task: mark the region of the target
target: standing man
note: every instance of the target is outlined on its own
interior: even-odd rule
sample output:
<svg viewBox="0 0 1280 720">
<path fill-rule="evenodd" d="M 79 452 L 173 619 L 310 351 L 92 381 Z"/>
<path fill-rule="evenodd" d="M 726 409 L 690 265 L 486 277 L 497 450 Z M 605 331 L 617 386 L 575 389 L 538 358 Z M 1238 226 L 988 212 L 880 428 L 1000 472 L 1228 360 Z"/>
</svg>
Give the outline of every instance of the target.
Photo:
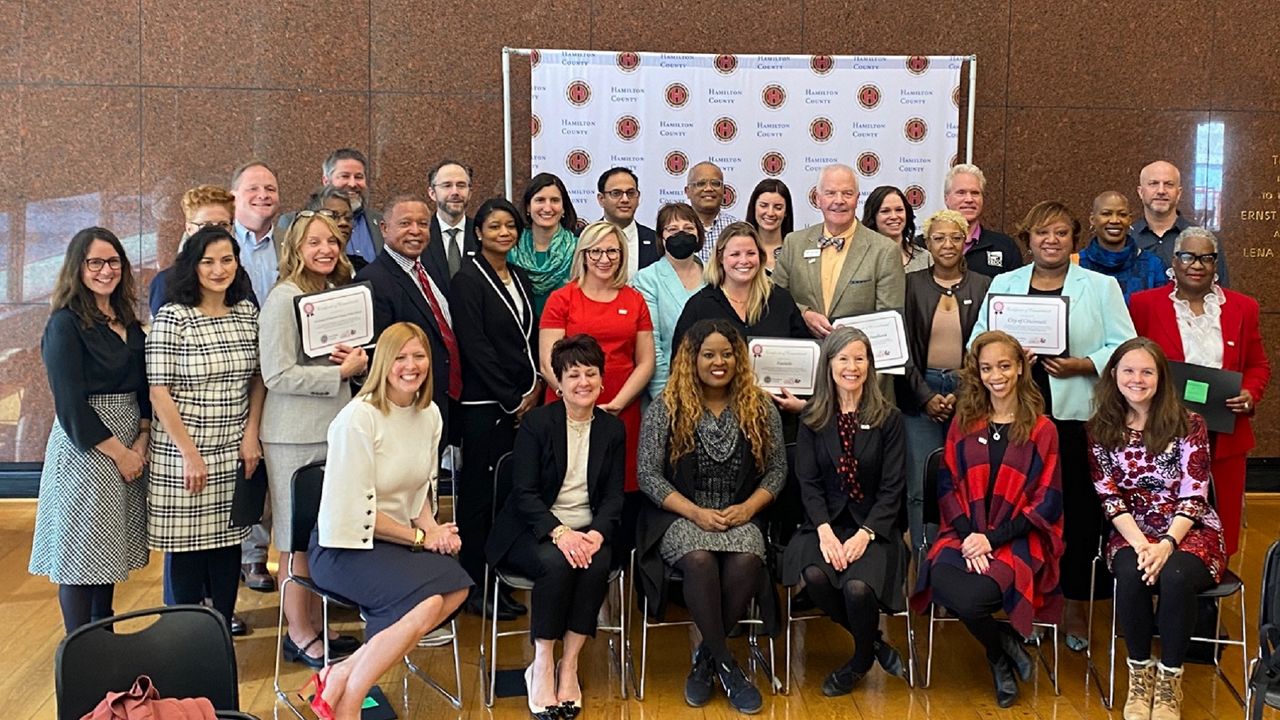
<svg viewBox="0 0 1280 720">
<path fill-rule="evenodd" d="M 693 166 L 688 172 L 685 194 L 697 214 L 705 232 L 706 241 L 698 254 L 704 264 L 714 251 L 714 245 L 720 233 L 724 228 L 740 219 L 722 210 L 724 199 L 724 177 L 720 167 L 709 161 L 704 161 Z"/>
<path fill-rule="evenodd" d="M 1178 207 L 1182 192 L 1180 170 L 1169 161 L 1159 160 L 1146 165 L 1140 172 L 1138 194 L 1143 206 L 1143 217 L 1133 224 L 1129 232 L 1141 250 L 1156 254 L 1168 268 L 1172 265 L 1175 240 L 1182 231 L 1195 225 L 1181 216 Z M 1228 286 L 1227 252 L 1219 236 L 1217 267 L 1218 284 L 1224 287 Z"/>
<path fill-rule="evenodd" d="M 959 212 L 969 224 L 970 233 L 965 245 L 964 254 L 966 265 L 969 269 L 989 277 L 1018 268 L 1023 264 L 1022 251 L 1011 237 L 983 225 L 980 220 L 984 207 L 985 177 L 980 168 L 972 164 L 957 164 L 949 170 L 944 181 L 944 202 L 947 209 Z"/>
<path fill-rule="evenodd" d="M 465 258 L 475 255 L 479 248 L 472 218 L 465 214 L 472 187 L 472 174 L 470 168 L 452 160 L 445 160 L 433 167 L 428 173 L 428 195 L 436 206 L 430 228 L 430 240 L 423 262 L 433 277 L 441 280 L 443 289 L 448 292 L 451 279 L 457 273 Z"/>
<path fill-rule="evenodd" d="M 346 253 L 357 269 L 372 261 L 383 248 L 383 240 L 379 225 L 381 217 L 368 206 L 368 164 L 365 155 L 359 150 L 352 148 L 341 148 L 332 152 L 322 164 L 322 186 L 332 188 L 346 197 L 351 205 L 352 215 L 352 233 L 346 248 Z M 282 237 L 294 219 L 295 213 L 286 213 L 281 217 L 276 228 Z"/>
<path fill-rule="evenodd" d="M 625 167 L 614 167 L 604 172 L 599 178 L 597 200 L 603 211 L 603 219 L 620 227 L 627 242 L 628 279 L 633 279 L 638 271 L 658 260 L 662 253 L 657 243 L 656 233 L 653 229 L 638 223 L 635 218 L 640 198 L 638 179 L 632 170 Z"/>
</svg>

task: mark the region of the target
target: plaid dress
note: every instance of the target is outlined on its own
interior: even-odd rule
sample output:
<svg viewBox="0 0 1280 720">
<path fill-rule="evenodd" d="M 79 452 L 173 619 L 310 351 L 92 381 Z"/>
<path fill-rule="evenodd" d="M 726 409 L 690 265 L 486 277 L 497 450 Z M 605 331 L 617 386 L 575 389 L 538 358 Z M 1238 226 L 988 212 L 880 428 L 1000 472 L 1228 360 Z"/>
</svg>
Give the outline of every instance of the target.
<svg viewBox="0 0 1280 720">
<path fill-rule="evenodd" d="M 184 489 L 182 455 L 157 414 L 152 426 L 149 496 L 148 541 L 152 549 L 169 552 L 197 551 L 237 545 L 246 535 L 249 529 L 229 527 L 230 511 L 241 443 L 248 414 L 250 379 L 259 372 L 257 309 L 247 300 L 237 304 L 223 317 L 210 317 L 191 307 L 173 303 L 163 306 L 154 321 L 146 346 L 147 375 L 151 386 L 167 386 L 184 424 L 207 467 L 208 481 L 204 491 L 193 495 Z"/>
</svg>

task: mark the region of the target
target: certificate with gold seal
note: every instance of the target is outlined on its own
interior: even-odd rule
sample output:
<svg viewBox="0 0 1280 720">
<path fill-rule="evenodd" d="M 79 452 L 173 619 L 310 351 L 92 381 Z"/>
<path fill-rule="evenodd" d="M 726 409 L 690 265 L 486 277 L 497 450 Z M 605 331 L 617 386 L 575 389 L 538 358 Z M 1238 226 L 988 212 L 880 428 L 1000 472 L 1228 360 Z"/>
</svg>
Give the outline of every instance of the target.
<svg viewBox="0 0 1280 720">
<path fill-rule="evenodd" d="M 807 396 L 813 393 L 815 376 L 819 355 L 819 344 L 812 340 L 759 337 L 749 337 L 747 343 L 757 381 L 766 392 L 777 393 L 785 389 L 796 395 Z"/>
<path fill-rule="evenodd" d="M 340 344 L 359 346 L 371 342 L 374 333 L 372 293 L 370 283 L 362 282 L 333 289 L 302 295 L 294 298 L 301 337 L 301 349 L 307 357 L 314 358 L 328 355 Z"/>
<path fill-rule="evenodd" d="M 992 294 L 987 296 L 988 310 L 988 328 L 1005 332 L 1017 339 L 1024 349 L 1043 356 L 1064 356 L 1068 351 L 1068 341 L 1069 297 L 1053 295 L 1030 295 Z M 1119 312 L 1126 312 L 1122 306 Z"/>
</svg>

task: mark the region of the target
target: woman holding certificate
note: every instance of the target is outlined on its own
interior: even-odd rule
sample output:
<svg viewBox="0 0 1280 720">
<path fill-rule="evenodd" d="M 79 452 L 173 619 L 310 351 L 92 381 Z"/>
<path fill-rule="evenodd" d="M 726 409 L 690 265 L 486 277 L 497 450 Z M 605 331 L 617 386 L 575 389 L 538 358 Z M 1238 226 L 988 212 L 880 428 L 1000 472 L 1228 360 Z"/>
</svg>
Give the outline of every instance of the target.
<svg viewBox="0 0 1280 720">
<path fill-rule="evenodd" d="M 1084 423 L 1091 415 L 1091 404 L 1098 373 L 1121 343 L 1136 336 L 1119 286 L 1112 277 L 1078 267 L 1070 258 L 1081 237 L 1081 223 L 1064 204 L 1047 200 L 1032 207 L 1022 222 L 1019 237 L 1031 250 L 1032 263 L 994 277 L 972 333 L 977 336 L 991 327 L 993 295 L 1004 294 L 1040 299 L 1060 296 L 1068 301 L 1067 350 L 1059 356 L 1029 354 L 1030 372 L 1044 399 L 1046 413 L 1056 426 L 1061 457 L 1065 551 L 1062 557 L 1062 591 L 1068 602 L 1065 623 L 1067 647 L 1076 652 L 1086 649 L 1084 603 L 1092 596 L 1089 580 L 1105 522 L 1088 470 L 1088 451 Z M 1099 572 L 1093 597 L 1108 597 L 1111 586 L 1110 578 Z M 1018 297 L 999 298 L 1005 321 L 1018 310 Z"/>
<path fill-rule="evenodd" d="M 765 546 L 761 513 L 775 499 L 785 483 L 787 468 L 778 410 L 756 383 L 745 341 L 733 323 L 721 318 L 696 322 L 677 348 L 666 390 L 647 409 L 642 430 L 639 469 L 641 488 L 651 502 L 645 503 L 637 535 L 638 574 L 653 616 L 663 613 L 670 567 L 683 573 L 683 595 L 702 638 L 685 685 L 685 701 L 695 708 L 710 703 L 716 679 L 724 689 L 733 708 L 751 714 L 762 707 L 762 697 L 737 663 L 727 645 L 727 633 L 745 616 L 750 600 L 759 593 L 765 580 Z"/>
<path fill-rule="evenodd" d="M 368 360 L 365 350 L 340 343 L 327 357 L 309 358 L 302 353 L 296 297 L 349 284 L 354 271 L 345 253 L 344 235 L 335 221 L 318 210 L 298 211 L 283 238 L 280 265 L 280 278 L 266 299 L 259 316 L 259 348 L 263 380 L 268 391 L 264 403 L 261 436 L 270 489 L 269 494 L 276 546 L 286 547 L 292 534 L 292 476 L 299 467 L 326 458 L 328 425 L 351 398 L 350 378 L 364 373 Z M 323 666 L 322 614 L 316 596 L 283 583 L 291 568 L 294 575 L 309 576 L 306 552 L 292 553 L 281 553 L 279 566 L 280 586 L 285 588 L 282 603 L 289 631 L 283 642 L 284 658 L 318 668 Z M 352 653 L 359 644 L 354 638 L 330 634 L 330 650 L 337 657 Z"/>
<path fill-rule="evenodd" d="M 1057 433 L 1053 423 L 1043 415 L 1043 401 L 1030 370 L 1030 360 L 1016 339 L 996 330 L 977 335 L 964 359 L 955 417 L 948 434 L 936 484 L 941 522 L 938 536 L 921 565 L 911 604 L 914 611 L 927 614 L 931 602 L 950 610 L 983 645 L 993 677 L 997 704 L 1008 708 L 1018 696 L 1018 679 L 1029 681 L 1035 667 L 1021 639 L 1032 634 L 1034 621 L 1056 622 L 1061 612 L 1058 559 L 1062 552 L 1063 513 Z M 994 619 L 993 614 L 1002 610 L 1008 615 L 1008 626 Z"/>
<path fill-rule="evenodd" d="M 786 547 L 781 573 L 784 585 L 797 585 L 803 577 L 810 598 L 853 637 L 856 649 L 850 660 L 827 676 L 821 687 L 824 696 L 849 694 L 880 656 L 885 669 L 905 679 L 907 671 L 899 653 L 884 643 L 878 628 L 881 606 L 897 612 L 905 608 L 903 585 L 907 562 L 900 521 L 904 484 L 906 442 L 901 413 L 881 394 L 869 340 L 861 330 L 839 326 L 823 341 L 814 394 L 806 405 L 796 443 L 796 474 L 805 511 L 805 522 Z"/>
<path fill-rule="evenodd" d="M 1170 360 L 1237 372 L 1243 375 L 1240 393 L 1226 400 L 1226 407 L 1235 417 L 1234 432 L 1210 432 L 1213 479 L 1217 510 L 1221 517 L 1228 556 L 1235 553 L 1239 546 L 1247 455 L 1256 443 L 1251 421 L 1272 374 L 1260 333 L 1258 301 L 1249 296 L 1219 287 L 1216 274 L 1219 249 L 1216 237 L 1204 228 L 1193 227 L 1185 230 L 1177 237 L 1171 268 L 1173 284 L 1131 295 L 1130 313 L 1138 333 L 1157 342 Z"/>
</svg>

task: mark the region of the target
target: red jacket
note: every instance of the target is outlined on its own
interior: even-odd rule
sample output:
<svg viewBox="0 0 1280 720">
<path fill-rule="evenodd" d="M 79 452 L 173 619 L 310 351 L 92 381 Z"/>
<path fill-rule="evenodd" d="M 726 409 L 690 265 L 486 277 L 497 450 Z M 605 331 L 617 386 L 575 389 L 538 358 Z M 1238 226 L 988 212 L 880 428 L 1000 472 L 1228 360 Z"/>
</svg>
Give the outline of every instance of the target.
<svg viewBox="0 0 1280 720">
<path fill-rule="evenodd" d="M 1270 379 L 1271 369 L 1260 334 L 1259 305 L 1252 297 L 1222 288 L 1226 300 L 1222 305 L 1221 320 L 1223 339 L 1223 369 L 1243 373 L 1242 388 L 1249 391 L 1254 403 L 1250 413 L 1237 415 L 1235 431 L 1231 433 L 1220 433 L 1216 439 L 1215 452 L 1224 457 L 1245 454 L 1255 446 L 1255 437 L 1252 428 L 1251 419 Z M 1131 295 L 1129 310 L 1137 333 L 1158 343 L 1171 361 L 1185 361 L 1185 355 L 1171 294 L 1174 286 L 1167 285 Z"/>
</svg>

